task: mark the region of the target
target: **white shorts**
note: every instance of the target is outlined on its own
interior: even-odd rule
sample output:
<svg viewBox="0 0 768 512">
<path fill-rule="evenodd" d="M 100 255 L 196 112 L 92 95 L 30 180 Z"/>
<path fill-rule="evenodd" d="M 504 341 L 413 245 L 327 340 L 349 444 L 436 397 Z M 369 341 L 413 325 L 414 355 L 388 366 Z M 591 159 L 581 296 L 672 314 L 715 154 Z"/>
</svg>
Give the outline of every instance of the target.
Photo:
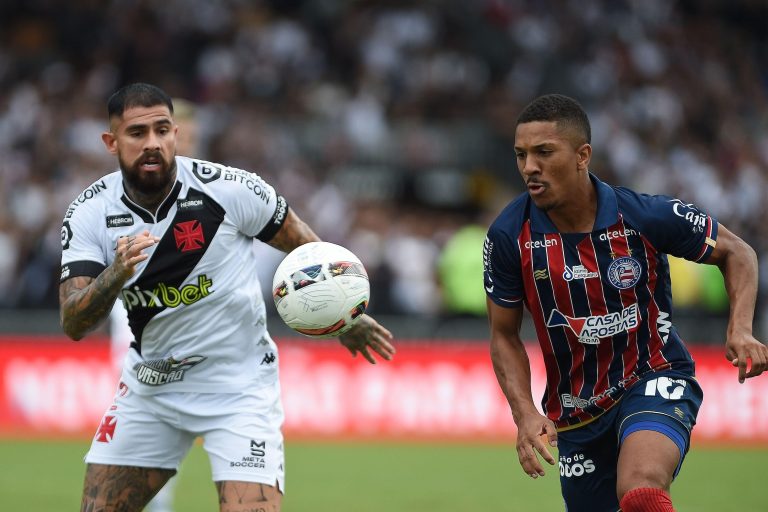
<svg viewBox="0 0 768 512">
<path fill-rule="evenodd" d="M 279 382 L 238 394 L 171 392 L 152 395 L 139 395 L 132 392 L 121 381 L 113 402 L 104 415 L 85 459 L 88 463 L 173 469 L 177 469 L 197 437 L 202 437 L 204 450 L 208 453 L 214 481 L 244 481 L 276 485 L 284 492 L 284 452 L 281 428 L 284 416 L 280 398 Z"/>
</svg>

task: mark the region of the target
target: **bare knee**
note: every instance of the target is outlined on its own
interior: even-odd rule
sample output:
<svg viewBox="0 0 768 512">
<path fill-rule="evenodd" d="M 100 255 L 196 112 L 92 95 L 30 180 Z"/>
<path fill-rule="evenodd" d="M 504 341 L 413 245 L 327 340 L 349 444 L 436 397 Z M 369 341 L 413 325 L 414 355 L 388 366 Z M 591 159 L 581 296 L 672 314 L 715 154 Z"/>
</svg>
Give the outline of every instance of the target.
<svg viewBox="0 0 768 512">
<path fill-rule="evenodd" d="M 664 471 L 657 467 L 652 467 L 646 464 L 632 467 L 619 476 L 617 483 L 617 496 L 620 502 L 626 493 L 634 489 L 641 488 L 649 488 L 660 489 L 669 492 L 671 484 L 671 477 Z"/>
<path fill-rule="evenodd" d="M 282 495 L 277 485 L 273 486 L 261 483 L 246 482 L 240 481 L 221 481 L 215 483 L 219 497 L 220 512 L 241 512 L 244 510 L 255 512 L 280 512 L 281 506 Z"/>
</svg>

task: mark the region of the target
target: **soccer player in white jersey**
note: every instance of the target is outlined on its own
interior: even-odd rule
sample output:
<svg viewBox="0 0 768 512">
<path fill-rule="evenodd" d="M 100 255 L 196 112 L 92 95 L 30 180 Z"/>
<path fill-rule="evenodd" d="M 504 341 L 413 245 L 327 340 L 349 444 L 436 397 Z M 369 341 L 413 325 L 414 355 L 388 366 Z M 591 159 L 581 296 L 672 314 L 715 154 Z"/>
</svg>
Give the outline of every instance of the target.
<svg viewBox="0 0 768 512">
<path fill-rule="evenodd" d="M 125 359 L 115 397 L 101 421 L 88 454 L 81 509 L 140 511 L 174 474 L 196 437 L 202 437 L 208 454 L 222 512 L 248 509 L 279 511 L 284 487 L 284 461 L 277 347 L 267 332 L 265 307 L 255 269 L 258 264 L 251 249 L 253 237 L 285 252 L 318 238 L 274 189 L 254 173 L 176 155 L 176 132 L 172 100 L 154 85 L 137 83 L 120 88 L 108 101 L 109 130 L 101 136 L 108 151 L 117 157 L 120 169 L 99 179 L 75 198 L 66 212 L 62 229 L 62 263 L 60 289 L 61 322 L 66 335 L 78 341 L 106 319 L 119 296 L 127 310 L 133 341 Z M 389 361 L 395 352 L 389 331 L 365 314 L 362 320 L 339 340 L 354 356 L 359 352 L 371 363 L 375 363 L 374 353 Z"/>
<path fill-rule="evenodd" d="M 184 99 L 172 98 L 174 110 L 173 117 L 178 129 L 176 140 L 177 154 L 184 156 L 192 156 L 199 157 L 204 156 L 201 150 L 201 141 L 197 110 L 192 103 Z M 127 311 L 120 300 L 116 300 L 109 316 L 110 359 L 118 374 L 122 369 L 123 360 L 133 340 L 133 336 L 128 321 Z M 172 477 L 158 492 L 146 507 L 147 512 L 172 512 L 174 492 L 176 481 Z"/>
</svg>

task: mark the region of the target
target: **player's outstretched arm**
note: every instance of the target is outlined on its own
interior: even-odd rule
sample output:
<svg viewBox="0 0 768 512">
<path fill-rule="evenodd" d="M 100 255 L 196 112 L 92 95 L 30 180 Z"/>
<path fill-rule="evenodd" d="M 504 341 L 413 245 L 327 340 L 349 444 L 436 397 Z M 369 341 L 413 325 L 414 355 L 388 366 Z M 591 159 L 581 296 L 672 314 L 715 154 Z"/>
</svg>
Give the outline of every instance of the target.
<svg viewBox="0 0 768 512">
<path fill-rule="evenodd" d="M 377 363 L 369 349 L 371 349 L 385 360 L 391 360 L 396 350 L 391 343 L 392 335 L 389 331 L 368 315 L 362 315 L 351 330 L 340 336 L 340 342 L 351 352 L 353 356 L 360 352 L 366 360 L 373 364 Z M 268 244 L 284 252 L 290 252 L 294 249 L 304 244 L 321 240 L 306 223 L 302 221 L 294 211 L 289 208 L 284 223 Z"/>
<path fill-rule="evenodd" d="M 557 445 L 557 432 L 553 422 L 538 412 L 533 401 L 531 390 L 531 379 L 529 359 L 519 334 L 522 321 L 522 308 L 502 308 L 487 298 L 487 304 L 490 323 L 491 337 L 490 348 L 493 367 L 500 386 L 510 406 L 515 423 L 518 429 L 517 442 L 517 450 L 520 464 L 525 473 L 534 478 L 546 475 L 537 453 L 551 465 L 555 465 L 555 460 L 541 437 L 545 434 L 550 446 Z"/>
<path fill-rule="evenodd" d="M 359 351 L 366 360 L 372 364 L 376 364 L 376 361 L 370 352 L 369 348 L 386 360 L 391 360 L 396 351 L 391 342 L 393 336 L 390 331 L 385 328 L 369 316 L 364 314 L 359 319 L 349 331 L 339 337 L 340 341 L 350 352 L 354 357 Z"/>
<path fill-rule="evenodd" d="M 757 293 L 758 271 L 757 257 L 753 249 L 745 242 L 720 224 L 718 228 L 718 234 L 716 246 L 706 263 L 718 265 L 724 277 L 725 286 L 730 302 L 730 310 L 726 343 L 726 357 L 738 370 L 738 379 L 741 384 L 748 378 L 755 377 L 768 370 L 768 347 L 753 337 L 752 328 Z"/>
<path fill-rule="evenodd" d="M 267 243 L 271 246 L 284 252 L 288 253 L 300 246 L 310 242 L 317 242 L 321 240 L 307 224 L 300 219 L 293 209 L 288 208 L 285 220 L 283 224 L 274 236 Z"/>
<path fill-rule="evenodd" d="M 158 242 L 158 238 L 150 235 L 148 230 L 139 235 L 121 238 L 118 242 L 113 263 L 95 278 L 83 276 L 72 277 L 61 283 L 59 289 L 60 313 L 60 321 L 65 334 L 76 341 L 81 339 L 107 318 L 124 283 L 135 271 L 135 266 L 149 257 L 142 251 Z"/>
</svg>

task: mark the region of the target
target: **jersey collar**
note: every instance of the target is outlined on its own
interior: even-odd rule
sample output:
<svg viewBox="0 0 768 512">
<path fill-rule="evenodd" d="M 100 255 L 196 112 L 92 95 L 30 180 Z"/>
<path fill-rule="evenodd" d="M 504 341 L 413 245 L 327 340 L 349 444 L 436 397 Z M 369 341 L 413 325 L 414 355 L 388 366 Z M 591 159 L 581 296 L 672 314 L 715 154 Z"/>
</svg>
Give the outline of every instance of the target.
<svg viewBox="0 0 768 512">
<path fill-rule="evenodd" d="M 612 187 L 598 179 L 595 175 L 590 172 L 590 179 L 596 190 L 597 194 L 597 211 L 593 231 L 603 230 L 611 226 L 617 222 L 619 218 L 617 201 L 615 193 Z M 529 196 L 528 200 L 530 207 L 531 230 L 540 233 L 557 233 L 559 232 L 546 213 L 537 208 Z"/>
</svg>

